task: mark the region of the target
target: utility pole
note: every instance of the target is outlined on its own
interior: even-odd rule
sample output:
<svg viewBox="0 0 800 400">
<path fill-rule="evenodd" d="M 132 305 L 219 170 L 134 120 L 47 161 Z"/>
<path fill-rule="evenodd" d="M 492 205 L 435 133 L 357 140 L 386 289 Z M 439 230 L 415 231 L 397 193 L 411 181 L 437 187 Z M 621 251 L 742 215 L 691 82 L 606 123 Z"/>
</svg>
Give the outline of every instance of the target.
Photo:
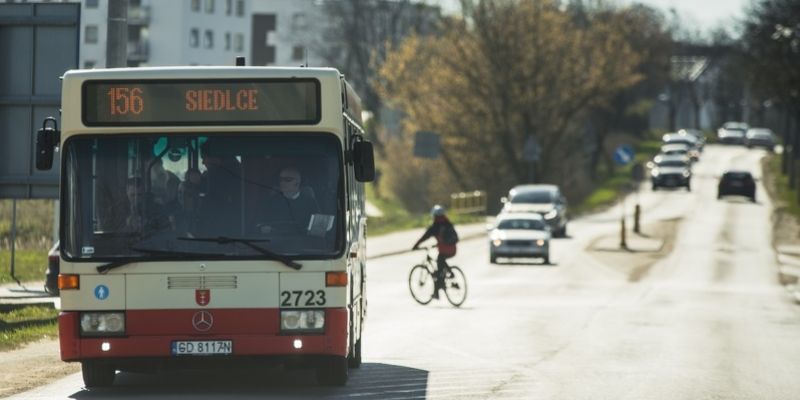
<svg viewBox="0 0 800 400">
<path fill-rule="evenodd" d="M 128 0 L 108 0 L 108 14 L 106 52 L 106 68 L 118 68 L 127 67 L 127 18 Z"/>
</svg>

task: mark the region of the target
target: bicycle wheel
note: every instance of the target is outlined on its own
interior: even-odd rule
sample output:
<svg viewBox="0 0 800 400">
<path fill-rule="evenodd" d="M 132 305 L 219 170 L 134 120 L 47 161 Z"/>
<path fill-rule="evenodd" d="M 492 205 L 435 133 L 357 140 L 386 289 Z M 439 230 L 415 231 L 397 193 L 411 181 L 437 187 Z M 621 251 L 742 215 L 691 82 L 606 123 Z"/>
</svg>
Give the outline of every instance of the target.
<svg viewBox="0 0 800 400">
<path fill-rule="evenodd" d="M 409 288 L 412 296 L 419 304 L 426 305 L 431 301 L 433 296 L 435 284 L 434 278 L 426 266 L 421 264 L 413 267 L 411 270 L 409 277 Z"/>
<path fill-rule="evenodd" d="M 458 307 L 465 301 L 467 293 L 467 284 L 465 276 L 459 267 L 451 266 L 448 274 L 446 274 L 444 288 L 445 294 L 449 302 L 454 306 Z"/>
</svg>

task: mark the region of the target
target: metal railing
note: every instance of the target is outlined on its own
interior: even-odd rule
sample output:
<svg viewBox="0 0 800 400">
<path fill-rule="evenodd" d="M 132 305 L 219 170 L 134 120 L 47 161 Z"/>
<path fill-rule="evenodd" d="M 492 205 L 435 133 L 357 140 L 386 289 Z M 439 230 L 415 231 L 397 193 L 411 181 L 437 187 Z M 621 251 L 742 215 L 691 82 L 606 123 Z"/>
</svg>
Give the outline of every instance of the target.
<svg viewBox="0 0 800 400">
<path fill-rule="evenodd" d="M 452 193 L 450 197 L 450 212 L 462 214 L 486 214 L 487 210 L 487 196 L 485 191 L 475 190 L 476 191 L 466 192 Z"/>
</svg>

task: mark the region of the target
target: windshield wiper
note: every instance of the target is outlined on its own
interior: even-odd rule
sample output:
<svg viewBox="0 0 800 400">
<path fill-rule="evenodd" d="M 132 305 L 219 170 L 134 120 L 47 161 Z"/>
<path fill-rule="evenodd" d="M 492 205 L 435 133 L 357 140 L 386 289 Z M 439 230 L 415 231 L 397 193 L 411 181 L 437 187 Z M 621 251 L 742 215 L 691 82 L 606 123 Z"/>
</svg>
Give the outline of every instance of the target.
<svg viewBox="0 0 800 400">
<path fill-rule="evenodd" d="M 107 272 L 112 269 L 118 268 L 133 262 L 133 260 L 126 259 L 126 260 L 115 261 L 107 263 L 97 267 L 97 272 L 103 274 Z"/>
<path fill-rule="evenodd" d="M 196 256 L 200 255 L 215 258 L 220 258 L 224 256 L 224 254 L 218 253 L 198 253 L 181 251 L 165 250 L 142 248 L 134 247 L 130 247 L 131 250 L 147 254 L 162 255 L 168 255 L 175 256 L 170 259 L 178 259 L 183 258 L 180 256 Z M 97 271 L 102 274 L 114 269 L 121 267 L 139 260 L 129 259 L 124 259 L 126 260 L 113 261 L 97 267 Z"/>
<path fill-rule="evenodd" d="M 262 240 L 242 238 L 234 238 L 222 236 L 217 237 L 200 238 L 190 237 L 180 237 L 176 239 L 180 240 L 206 242 L 222 244 L 236 243 L 240 243 L 272 259 L 280 262 L 287 266 L 296 270 L 300 270 L 302 265 L 285 256 L 271 251 L 255 244 L 257 242 L 266 242 L 269 240 Z"/>
</svg>

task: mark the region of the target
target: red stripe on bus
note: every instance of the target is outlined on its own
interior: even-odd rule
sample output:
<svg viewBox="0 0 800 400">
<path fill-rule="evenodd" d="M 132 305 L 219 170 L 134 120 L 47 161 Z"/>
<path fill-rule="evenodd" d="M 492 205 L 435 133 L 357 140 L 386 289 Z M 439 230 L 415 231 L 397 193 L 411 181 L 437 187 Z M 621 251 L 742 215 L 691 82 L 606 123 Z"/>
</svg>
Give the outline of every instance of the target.
<svg viewBox="0 0 800 400">
<path fill-rule="evenodd" d="M 347 356 L 348 330 L 348 315 L 346 309 L 326 309 L 326 329 L 324 334 L 281 335 L 277 330 L 279 309 L 257 309 L 215 310 L 211 309 L 214 320 L 210 333 L 199 334 L 189 320 L 188 329 L 176 330 L 186 324 L 179 320 L 192 316 L 199 310 L 158 310 L 148 311 L 138 310 L 126 312 L 126 337 L 83 338 L 79 336 L 78 312 L 62 312 L 59 316 L 59 333 L 62 361 L 75 361 L 94 358 L 171 357 L 171 343 L 176 340 L 233 340 L 233 356 L 326 355 Z M 303 342 L 302 349 L 294 349 L 293 341 L 300 338 Z M 109 351 L 103 351 L 101 347 L 104 342 L 109 344 Z M 218 312 L 221 320 L 217 319 Z"/>
</svg>

